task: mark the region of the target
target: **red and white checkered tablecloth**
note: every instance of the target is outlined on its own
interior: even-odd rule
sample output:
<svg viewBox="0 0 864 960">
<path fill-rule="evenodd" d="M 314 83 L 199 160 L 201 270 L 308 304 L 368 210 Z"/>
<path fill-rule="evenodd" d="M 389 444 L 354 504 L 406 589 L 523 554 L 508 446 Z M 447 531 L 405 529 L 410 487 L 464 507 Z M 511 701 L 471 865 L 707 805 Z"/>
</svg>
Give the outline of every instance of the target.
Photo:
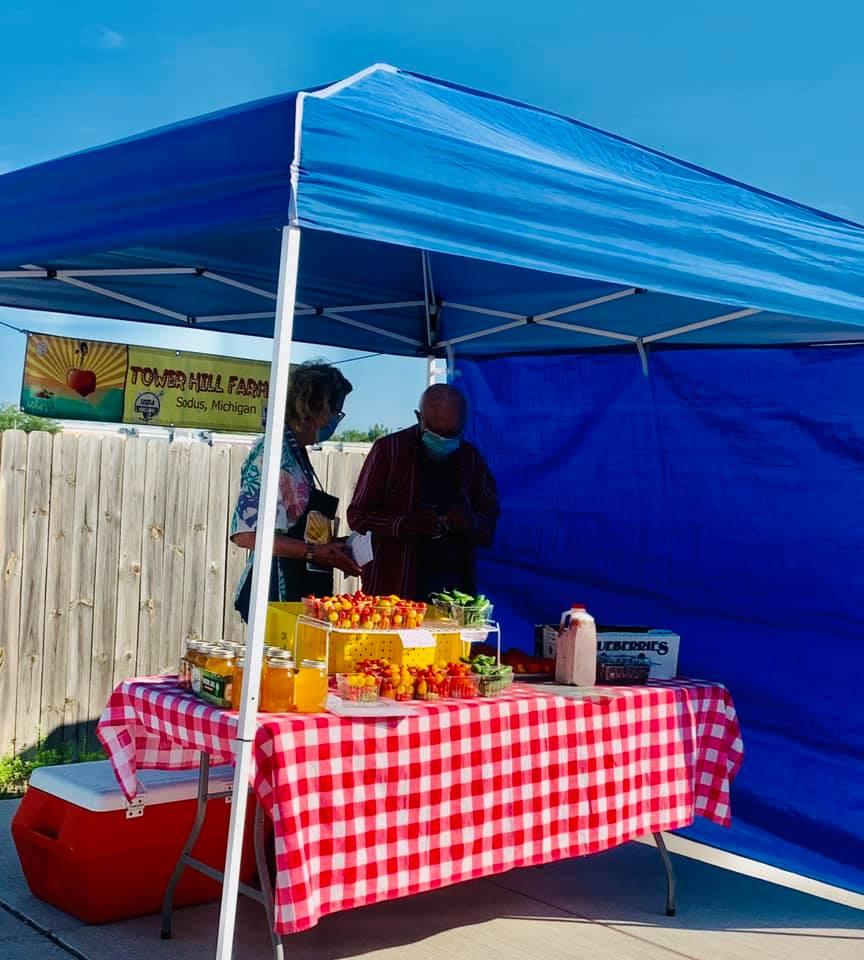
<svg viewBox="0 0 864 960">
<path fill-rule="evenodd" d="M 646 686 L 608 688 L 597 698 L 568 700 L 519 683 L 500 698 L 416 704 L 416 714 L 399 720 L 345 719 L 328 714 L 260 716 L 254 747 L 254 788 L 259 799 L 273 819 L 278 873 L 275 886 L 276 932 L 293 933 L 314 926 L 323 915 L 508 870 L 601 851 L 649 833 L 684 827 L 698 814 L 726 826 L 730 820 L 729 790 L 744 753 L 732 698 L 723 686 L 701 681 L 667 681 Z M 170 769 L 196 766 L 201 749 L 210 753 L 214 763 L 231 762 L 237 714 L 207 706 L 179 688 L 173 678 L 128 680 L 115 689 L 97 729 L 126 796 L 134 796 L 138 768 Z"/>
</svg>

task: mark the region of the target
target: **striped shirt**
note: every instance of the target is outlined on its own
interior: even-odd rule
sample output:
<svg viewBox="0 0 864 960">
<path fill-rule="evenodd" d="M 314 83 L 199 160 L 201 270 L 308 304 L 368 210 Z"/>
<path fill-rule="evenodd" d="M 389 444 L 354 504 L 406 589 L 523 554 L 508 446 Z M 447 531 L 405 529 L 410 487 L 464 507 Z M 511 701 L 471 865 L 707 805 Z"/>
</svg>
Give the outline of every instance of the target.
<svg viewBox="0 0 864 960">
<path fill-rule="evenodd" d="M 360 533 L 373 532 L 374 559 L 363 571 L 363 588 L 368 594 L 379 595 L 395 594 L 410 599 L 426 599 L 415 597 L 418 554 L 425 542 L 419 538 L 403 536 L 401 530 L 406 518 L 420 506 L 420 428 L 413 427 L 377 440 L 364 463 L 348 513 L 348 522 L 352 529 Z M 474 526 L 466 538 L 470 555 L 467 560 L 471 578 L 475 579 L 474 547 L 491 545 L 500 509 L 495 481 L 481 455 L 473 445 L 464 441 L 453 456 L 456 460 L 460 496 L 474 516 Z"/>
</svg>

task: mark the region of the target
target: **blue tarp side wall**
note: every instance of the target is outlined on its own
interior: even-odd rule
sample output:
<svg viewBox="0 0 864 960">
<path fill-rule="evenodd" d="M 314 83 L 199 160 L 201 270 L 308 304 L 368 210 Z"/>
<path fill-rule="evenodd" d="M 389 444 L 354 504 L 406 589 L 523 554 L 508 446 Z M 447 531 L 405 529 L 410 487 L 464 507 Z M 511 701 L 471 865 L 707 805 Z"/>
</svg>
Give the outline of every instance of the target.
<svg viewBox="0 0 864 960">
<path fill-rule="evenodd" d="M 603 355 L 501 359 L 459 363 L 459 380 L 472 404 L 471 432 L 489 460 L 502 492 L 502 519 L 495 547 L 481 559 L 481 582 L 503 620 L 505 644 L 530 647 L 534 622 L 554 620 L 573 601 L 585 602 L 600 621 L 670 627 L 682 635 L 681 674 L 724 681 L 731 690 L 741 719 L 746 758 L 733 792 L 733 828 L 727 831 L 701 822 L 692 832 L 709 843 L 864 893 L 864 710 L 861 705 L 864 643 L 864 349 L 832 347 L 723 351 L 656 352 L 646 379 L 631 355 Z"/>
</svg>

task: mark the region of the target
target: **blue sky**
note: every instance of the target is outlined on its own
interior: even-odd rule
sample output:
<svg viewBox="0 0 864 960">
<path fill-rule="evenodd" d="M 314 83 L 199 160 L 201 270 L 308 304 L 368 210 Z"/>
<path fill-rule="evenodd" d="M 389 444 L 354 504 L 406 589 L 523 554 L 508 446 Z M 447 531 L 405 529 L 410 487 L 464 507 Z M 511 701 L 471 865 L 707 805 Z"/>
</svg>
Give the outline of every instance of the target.
<svg viewBox="0 0 864 960">
<path fill-rule="evenodd" d="M 593 4 L 533 0 L 528 4 L 499 0 L 437 0 L 432 4 L 407 4 L 404 0 L 260 2 L 244 5 L 216 0 L 161 0 L 136 4 L 95 2 L 33 4 L 6 0 L 0 7 L 0 172 L 249 99 L 339 78 L 380 60 L 557 110 L 780 194 L 864 221 L 864 185 L 861 177 L 864 130 L 857 119 L 864 74 L 859 38 L 864 34 L 864 5 L 848 0 L 774 3 L 730 0 L 720 6 L 670 0 Z M 362 427 L 379 420 L 392 427 L 408 422 L 425 375 L 422 362 L 376 358 L 352 363 L 345 369 L 355 384 L 347 425 Z M 148 342 L 152 327 L 30 314 L 0 308 L 0 320 L 34 329 L 130 342 Z M 252 339 L 165 329 L 166 346 L 265 358 L 269 345 Z M 24 346 L 21 335 L 0 328 L 0 401 L 17 397 Z M 346 352 L 299 347 L 301 357 L 347 358 Z"/>
</svg>

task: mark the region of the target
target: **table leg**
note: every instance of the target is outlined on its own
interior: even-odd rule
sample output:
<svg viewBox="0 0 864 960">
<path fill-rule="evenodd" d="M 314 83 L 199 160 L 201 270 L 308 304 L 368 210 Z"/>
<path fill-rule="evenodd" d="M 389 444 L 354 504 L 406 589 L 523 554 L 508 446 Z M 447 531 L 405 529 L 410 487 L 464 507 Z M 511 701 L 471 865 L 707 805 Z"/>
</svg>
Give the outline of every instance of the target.
<svg viewBox="0 0 864 960">
<path fill-rule="evenodd" d="M 661 833 L 657 832 L 652 835 L 663 862 L 666 875 L 667 887 L 666 915 L 670 917 L 675 916 L 677 908 L 676 899 L 676 879 L 674 869 L 666 847 L 665 842 Z"/>
<path fill-rule="evenodd" d="M 224 873 L 196 859 L 191 855 L 202 829 L 209 800 L 229 797 L 229 793 L 217 793 L 209 796 L 209 780 L 210 756 L 202 751 L 199 762 L 198 792 L 195 818 L 190 832 L 179 857 L 164 894 L 161 918 L 161 939 L 170 939 L 172 935 L 173 903 L 175 892 L 183 872 L 187 867 L 195 870 L 220 883 L 224 882 Z M 274 932 L 274 898 L 271 874 L 267 858 L 264 838 L 265 814 L 260 804 L 256 804 L 254 839 L 256 863 L 261 889 L 255 889 L 241 882 L 239 889 L 240 893 L 263 904 L 270 931 L 275 960 L 284 960 L 284 949 L 283 938 Z"/>
<path fill-rule="evenodd" d="M 262 806 L 259 802 L 256 806 L 254 826 L 254 844 L 257 869 L 266 916 L 270 932 L 274 956 L 274 960 L 284 960 L 284 946 L 282 936 L 275 932 L 274 895 L 269 865 L 267 859 L 264 838 L 265 822 L 265 814 Z"/>
<path fill-rule="evenodd" d="M 210 758 L 207 753 L 201 752 L 199 762 L 198 793 L 195 818 L 192 829 L 184 845 L 165 892 L 162 905 L 161 934 L 161 939 L 170 939 L 172 931 L 173 900 L 176 888 L 190 858 L 191 852 L 197 842 L 205 819 L 208 797 L 209 773 Z"/>
</svg>

